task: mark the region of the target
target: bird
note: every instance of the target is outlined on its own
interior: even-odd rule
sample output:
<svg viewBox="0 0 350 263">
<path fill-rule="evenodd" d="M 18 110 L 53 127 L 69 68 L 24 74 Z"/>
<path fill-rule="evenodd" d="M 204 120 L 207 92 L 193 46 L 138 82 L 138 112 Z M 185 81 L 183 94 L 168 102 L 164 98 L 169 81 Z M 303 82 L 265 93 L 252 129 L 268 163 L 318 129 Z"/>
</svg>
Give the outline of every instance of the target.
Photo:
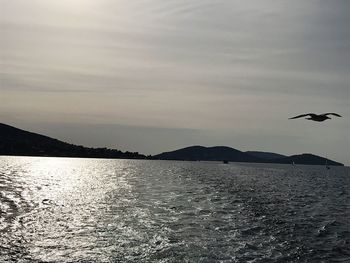
<svg viewBox="0 0 350 263">
<path fill-rule="evenodd" d="M 322 122 L 328 119 L 332 119 L 327 115 L 334 115 L 332 116 L 342 117 L 342 116 L 336 113 L 328 113 L 318 114 L 312 113 L 308 113 L 306 114 L 302 114 L 294 117 L 288 118 L 291 119 L 295 119 L 304 117 L 308 116 L 310 117 L 305 119 L 315 121 L 319 122 Z"/>
</svg>

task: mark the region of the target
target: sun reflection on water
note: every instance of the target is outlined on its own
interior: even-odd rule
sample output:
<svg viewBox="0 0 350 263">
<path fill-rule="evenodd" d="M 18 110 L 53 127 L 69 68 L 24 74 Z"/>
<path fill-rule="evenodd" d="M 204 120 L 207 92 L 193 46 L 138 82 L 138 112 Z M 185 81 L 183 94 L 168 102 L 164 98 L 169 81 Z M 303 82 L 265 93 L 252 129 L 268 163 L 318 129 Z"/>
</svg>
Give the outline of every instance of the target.
<svg viewBox="0 0 350 263">
<path fill-rule="evenodd" d="M 119 193 L 130 192 L 131 186 L 126 182 L 131 170 L 125 168 L 127 161 L 122 160 L 117 162 L 96 159 L 50 158 L 43 158 L 21 158 L 17 164 L 23 168 L 20 174 L 16 174 L 16 181 L 21 183 L 11 190 L 16 193 L 20 191 L 20 195 L 11 197 L 8 193 L 8 198 L 17 202 L 17 207 L 28 207 L 27 212 L 16 218 L 11 227 L 17 229 L 16 233 L 20 232 L 24 235 L 20 238 L 26 243 L 26 248 L 32 254 L 38 255 L 41 260 L 48 261 L 58 261 L 68 255 L 80 258 L 84 255 L 73 255 L 79 247 L 83 254 L 89 249 L 98 249 L 97 243 L 105 246 L 103 235 L 107 227 L 116 228 L 105 223 L 110 218 L 113 223 L 113 216 L 110 210 L 110 197 L 115 198 L 114 203 L 122 202 L 117 199 Z"/>
</svg>

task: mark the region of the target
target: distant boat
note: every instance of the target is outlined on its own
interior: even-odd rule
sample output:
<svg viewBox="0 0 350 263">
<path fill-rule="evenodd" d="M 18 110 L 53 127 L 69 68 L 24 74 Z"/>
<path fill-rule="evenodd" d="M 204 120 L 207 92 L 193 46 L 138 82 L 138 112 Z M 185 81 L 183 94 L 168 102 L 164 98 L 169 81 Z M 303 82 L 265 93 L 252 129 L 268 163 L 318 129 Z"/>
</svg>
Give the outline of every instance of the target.
<svg viewBox="0 0 350 263">
<path fill-rule="evenodd" d="M 228 164 L 230 162 L 227 160 L 223 160 L 224 165 L 225 164 Z"/>
<path fill-rule="evenodd" d="M 330 165 L 329 167 L 327 160 L 328 162 L 327 158 L 326 161 L 325 166 L 328 171 L 330 169 Z"/>
</svg>

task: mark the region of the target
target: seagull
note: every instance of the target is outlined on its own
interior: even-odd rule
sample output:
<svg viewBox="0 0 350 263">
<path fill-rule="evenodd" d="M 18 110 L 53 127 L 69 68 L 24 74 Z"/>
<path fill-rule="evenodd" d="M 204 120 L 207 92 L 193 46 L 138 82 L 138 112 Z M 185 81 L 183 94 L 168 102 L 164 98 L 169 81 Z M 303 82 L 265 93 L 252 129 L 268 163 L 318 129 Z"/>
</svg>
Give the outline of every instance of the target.
<svg viewBox="0 0 350 263">
<path fill-rule="evenodd" d="M 306 113 L 308 114 L 304 114 L 289 118 L 290 119 L 295 119 L 303 117 L 310 116 L 310 117 L 305 119 L 319 122 L 325 121 L 327 119 L 332 119 L 326 115 L 331 115 L 339 117 L 343 117 L 342 116 L 336 113 L 328 113 L 320 114 L 310 113 Z"/>
</svg>

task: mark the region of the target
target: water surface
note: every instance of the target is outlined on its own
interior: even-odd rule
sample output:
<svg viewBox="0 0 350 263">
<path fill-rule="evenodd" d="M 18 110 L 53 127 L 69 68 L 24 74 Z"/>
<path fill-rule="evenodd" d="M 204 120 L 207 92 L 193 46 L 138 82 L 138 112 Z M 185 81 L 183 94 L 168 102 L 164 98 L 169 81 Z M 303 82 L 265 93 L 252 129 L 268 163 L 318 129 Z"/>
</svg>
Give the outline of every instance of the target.
<svg viewBox="0 0 350 263">
<path fill-rule="evenodd" d="M 331 262 L 350 262 L 350 170 L 346 167 L 332 167 L 329 171 L 320 166 L 303 166 L 248 164 L 224 164 L 212 162 L 189 162 L 51 158 L 24 157 L 0 157 L 0 262 Z"/>
</svg>

